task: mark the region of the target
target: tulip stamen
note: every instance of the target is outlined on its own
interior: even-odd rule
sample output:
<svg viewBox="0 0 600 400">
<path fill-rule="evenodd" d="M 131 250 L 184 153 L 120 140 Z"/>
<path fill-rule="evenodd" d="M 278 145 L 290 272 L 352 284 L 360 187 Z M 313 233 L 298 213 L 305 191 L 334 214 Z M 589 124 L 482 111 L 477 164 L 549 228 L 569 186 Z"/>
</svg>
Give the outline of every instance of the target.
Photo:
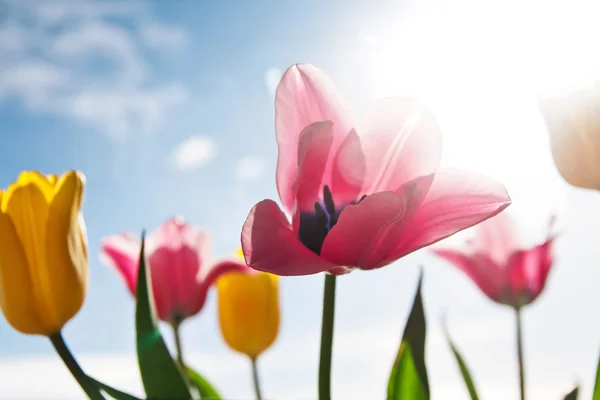
<svg viewBox="0 0 600 400">
<path fill-rule="evenodd" d="M 308 248 L 316 254 L 320 254 L 323 243 L 328 233 L 336 224 L 345 206 L 336 208 L 330 188 L 326 184 L 323 188 L 323 193 L 322 200 L 314 202 L 314 212 L 301 212 L 298 236 L 301 242 Z M 356 204 L 363 200 L 367 196 L 363 195 L 358 201 L 352 202 L 349 204 Z"/>
</svg>

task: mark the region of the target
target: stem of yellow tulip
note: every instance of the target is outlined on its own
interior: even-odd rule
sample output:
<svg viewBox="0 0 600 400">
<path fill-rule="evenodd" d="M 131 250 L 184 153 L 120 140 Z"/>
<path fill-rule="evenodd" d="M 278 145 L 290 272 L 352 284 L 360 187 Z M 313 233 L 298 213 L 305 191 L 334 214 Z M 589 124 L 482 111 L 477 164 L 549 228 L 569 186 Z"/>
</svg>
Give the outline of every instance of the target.
<svg viewBox="0 0 600 400">
<path fill-rule="evenodd" d="M 256 398 L 256 400 L 262 400 L 259 377 L 258 372 L 257 361 L 257 357 L 250 357 L 252 366 L 252 371 L 253 381 Z"/>
<path fill-rule="evenodd" d="M 525 400 L 525 385 L 524 368 L 523 355 L 522 334 L 521 313 L 520 308 L 516 308 L 516 324 L 517 346 L 518 359 L 519 371 L 520 395 L 520 400 Z"/>
<path fill-rule="evenodd" d="M 178 320 L 177 320 L 172 323 L 172 326 L 174 337 L 176 349 L 176 353 L 177 361 L 182 369 L 185 369 L 185 364 L 184 364 L 182 347 L 180 333 L 180 326 L 182 321 Z"/>
<path fill-rule="evenodd" d="M 336 275 L 325 274 L 324 294 L 323 305 L 321 343 L 320 355 L 319 376 L 319 381 L 318 386 L 319 400 L 331 400 L 331 384 L 330 382 L 333 337 L 334 319 L 335 299 Z"/>
<path fill-rule="evenodd" d="M 73 376 L 87 395 L 90 400 L 105 400 L 105 397 L 101 394 L 100 390 L 85 373 L 81 368 L 68 348 L 62 336 L 60 331 L 49 336 L 49 338 L 55 349 Z"/>
</svg>

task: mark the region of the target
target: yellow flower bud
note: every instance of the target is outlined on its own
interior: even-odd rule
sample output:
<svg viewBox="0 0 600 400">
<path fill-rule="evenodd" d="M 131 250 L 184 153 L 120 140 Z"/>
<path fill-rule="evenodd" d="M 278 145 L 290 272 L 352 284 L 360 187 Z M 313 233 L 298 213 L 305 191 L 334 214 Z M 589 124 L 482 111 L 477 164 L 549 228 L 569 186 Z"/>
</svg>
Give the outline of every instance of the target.
<svg viewBox="0 0 600 400">
<path fill-rule="evenodd" d="M 0 307 L 7 320 L 14 329 L 26 334 L 49 335 L 59 331 L 79 310 L 83 303 L 87 289 L 88 275 L 87 250 L 85 227 L 80 212 L 85 177 L 80 173 L 72 170 L 59 178 L 54 175 L 46 176 L 36 172 L 27 171 L 20 174 L 17 180 L 4 191 L 0 191 Z"/>
<path fill-rule="evenodd" d="M 219 319 L 222 334 L 227 344 L 233 349 L 254 358 L 267 349 L 275 341 L 279 327 L 279 312 L 278 279 L 276 275 L 255 271 L 248 268 L 245 272 L 236 271 L 224 274 L 217 282 L 219 310 Z"/>
</svg>

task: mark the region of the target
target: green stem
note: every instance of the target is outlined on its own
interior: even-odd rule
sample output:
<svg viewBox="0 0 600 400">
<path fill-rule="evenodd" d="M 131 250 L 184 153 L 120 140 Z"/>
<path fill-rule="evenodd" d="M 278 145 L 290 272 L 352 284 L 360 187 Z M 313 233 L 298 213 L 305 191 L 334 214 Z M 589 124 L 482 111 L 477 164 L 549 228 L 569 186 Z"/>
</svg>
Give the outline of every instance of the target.
<svg viewBox="0 0 600 400">
<path fill-rule="evenodd" d="M 257 358 L 255 357 L 251 357 L 252 371 L 253 381 L 256 398 L 258 400 L 262 400 L 259 377 L 258 372 L 257 362 Z"/>
<path fill-rule="evenodd" d="M 172 324 L 173 333 L 175 342 L 176 350 L 176 355 L 177 361 L 182 369 L 185 369 L 185 363 L 184 365 L 182 346 L 181 342 L 180 331 L 181 321 L 179 320 L 175 320 Z"/>
<path fill-rule="evenodd" d="M 521 313 L 520 308 L 516 308 L 516 324 L 517 346 L 518 359 L 519 371 L 520 395 L 520 400 L 526 400 L 525 391 L 525 385 L 524 368 L 523 355 L 522 332 Z"/>
<path fill-rule="evenodd" d="M 319 377 L 318 389 L 319 395 L 319 400 L 331 400 L 331 366 L 334 320 L 335 298 L 336 276 L 328 274 L 326 274 L 324 288 L 323 310 L 320 354 Z"/>
<path fill-rule="evenodd" d="M 60 331 L 49 336 L 49 338 L 55 349 L 73 376 L 87 395 L 90 400 L 105 400 L 105 397 L 101 394 L 100 390 L 83 371 L 68 348 Z"/>
</svg>

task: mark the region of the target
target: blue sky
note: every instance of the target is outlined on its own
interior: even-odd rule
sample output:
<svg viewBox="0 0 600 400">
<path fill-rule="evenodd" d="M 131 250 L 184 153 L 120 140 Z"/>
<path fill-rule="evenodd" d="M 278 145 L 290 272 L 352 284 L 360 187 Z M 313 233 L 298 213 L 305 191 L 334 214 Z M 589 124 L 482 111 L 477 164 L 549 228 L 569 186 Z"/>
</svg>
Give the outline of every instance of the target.
<svg viewBox="0 0 600 400">
<path fill-rule="evenodd" d="M 532 399 L 556 398 L 577 380 L 589 394 L 600 342 L 600 321 L 590 313 L 598 301 L 600 251 L 593 238 L 600 236 L 599 194 L 565 186 L 552 165 L 544 124 L 535 107 L 535 94 L 582 82 L 599 62 L 586 41 L 597 33 L 598 8 L 590 1 L 556 2 L 541 9 L 540 2 L 474 2 L 346 1 L 150 1 L 103 2 L 87 0 L 51 1 L 0 1 L 0 186 L 5 187 L 25 168 L 59 173 L 76 167 L 87 175 L 84 211 L 89 235 L 91 280 L 89 294 L 81 312 L 67 325 L 64 335 L 86 369 L 100 379 L 139 392 L 133 340 L 133 302 L 117 275 L 98 261 L 99 241 L 103 236 L 124 230 L 152 229 L 169 216 L 176 214 L 213 231 L 216 255 L 227 255 L 239 245 L 239 229 L 253 203 L 264 198 L 277 198 L 274 181 L 276 152 L 273 124 L 273 90 L 283 69 L 296 62 L 309 62 L 323 69 L 357 109 L 374 98 L 390 95 L 414 95 L 426 101 L 436 113 L 445 135 L 444 164 L 481 171 L 505 182 L 515 202 L 510 210 L 520 217 L 528 242 L 537 241 L 549 210 L 558 210 L 562 234 L 557 246 L 557 261 L 544 295 L 525 312 L 527 374 Z M 439 330 L 439 316 L 446 311 L 451 331 L 475 373 L 483 398 L 503 399 L 516 397 L 516 377 L 512 312 L 489 301 L 462 275 L 423 250 L 379 271 L 353 273 L 339 280 L 333 384 L 336 398 L 381 397 L 414 290 L 419 265 L 425 265 L 425 301 L 430 327 L 427 351 L 434 399 L 468 398 Z M 281 279 L 282 327 L 279 339 L 261 361 L 265 394 L 271 398 L 315 398 L 322 276 Z M 0 319 L 0 399 L 81 399 L 80 392 L 44 338 L 20 335 Z M 217 330 L 214 293 L 200 316 L 184 324 L 184 344 L 192 364 L 211 378 L 227 398 L 252 398 L 248 361 L 227 349 Z M 46 383 L 31 386 L 32 375 Z"/>
</svg>

